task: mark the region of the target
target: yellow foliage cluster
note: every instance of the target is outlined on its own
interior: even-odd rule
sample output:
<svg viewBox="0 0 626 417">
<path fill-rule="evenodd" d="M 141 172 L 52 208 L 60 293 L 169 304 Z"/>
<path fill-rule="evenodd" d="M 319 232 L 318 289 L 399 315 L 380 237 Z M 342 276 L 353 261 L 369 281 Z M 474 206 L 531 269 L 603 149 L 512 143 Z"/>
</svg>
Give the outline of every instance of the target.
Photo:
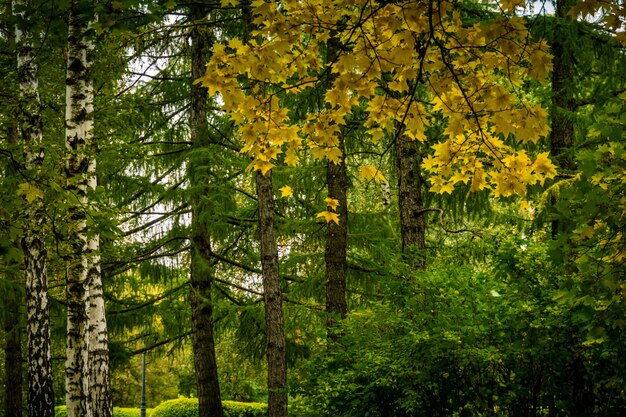
<svg viewBox="0 0 626 417">
<path fill-rule="evenodd" d="M 511 0 L 501 3 L 502 15 L 488 23 L 464 24 L 452 1 L 408 1 L 399 3 L 375 2 L 368 0 L 285 0 L 280 2 L 256 0 L 252 2 L 255 30 L 248 44 L 235 39 L 224 45 L 216 45 L 205 76 L 198 80 L 213 95 L 219 93 L 224 109 L 238 125 L 244 145 L 242 151 L 254 158 L 249 168 L 267 173 L 283 156 L 285 164 L 296 165 L 303 148 L 307 147 L 313 158 L 339 162 L 343 158 L 339 146 L 339 137 L 349 115 L 358 107 L 368 115 L 364 125 L 373 142 L 396 134 L 400 123 L 404 135 L 414 140 L 427 141 L 426 130 L 430 125 L 445 123 L 444 142 L 433 144 L 434 154 L 424 161 L 423 167 L 431 173 L 431 191 L 450 192 L 459 184 L 471 184 L 471 191 L 489 189 L 497 196 L 522 195 L 528 186 L 554 176 L 556 171 L 545 153 L 534 158 L 511 145 L 515 142 L 536 142 L 548 134 L 546 110 L 524 98 L 521 89 L 528 79 L 543 81 L 552 67 L 547 42 L 531 42 L 524 20 L 513 13 L 524 1 Z M 311 88 L 323 88 L 324 102 L 303 120 L 290 120 L 284 98 Z M 383 174 L 363 166 L 361 174 L 364 179 L 384 180 Z M 336 60 L 326 63 L 324 53 L 330 43 L 337 46 Z"/>
</svg>

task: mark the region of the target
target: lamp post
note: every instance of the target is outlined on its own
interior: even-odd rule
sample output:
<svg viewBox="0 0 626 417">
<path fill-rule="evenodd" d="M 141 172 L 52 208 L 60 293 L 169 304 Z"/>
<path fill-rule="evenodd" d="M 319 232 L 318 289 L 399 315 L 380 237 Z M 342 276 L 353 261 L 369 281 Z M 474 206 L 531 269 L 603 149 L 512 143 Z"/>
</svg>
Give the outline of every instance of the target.
<svg viewBox="0 0 626 417">
<path fill-rule="evenodd" d="M 146 379 L 146 353 L 144 352 L 142 356 L 142 379 L 141 394 L 140 413 L 140 417 L 146 417 L 146 395 L 145 391 Z"/>
</svg>

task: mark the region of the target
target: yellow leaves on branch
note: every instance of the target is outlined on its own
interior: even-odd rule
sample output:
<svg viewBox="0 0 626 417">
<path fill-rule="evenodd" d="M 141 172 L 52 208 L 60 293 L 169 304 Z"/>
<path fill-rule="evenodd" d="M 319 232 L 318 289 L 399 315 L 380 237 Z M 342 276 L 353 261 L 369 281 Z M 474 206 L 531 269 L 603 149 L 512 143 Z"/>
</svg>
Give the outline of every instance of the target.
<svg viewBox="0 0 626 417">
<path fill-rule="evenodd" d="M 339 222 L 339 215 L 335 212 L 340 204 L 338 200 L 329 197 L 324 200 L 326 203 L 329 210 L 320 212 L 316 214 L 316 218 L 324 218 L 326 223 L 335 222 L 338 226 Z"/>
<path fill-rule="evenodd" d="M 387 181 L 385 177 L 379 169 L 368 165 L 362 165 L 360 168 L 360 176 L 364 181 L 374 180 L 377 182 L 385 182 Z"/>
<path fill-rule="evenodd" d="M 325 223 L 330 223 L 332 221 L 336 223 L 338 226 L 339 222 L 339 217 L 337 213 L 326 211 L 322 211 L 324 212 L 317 213 L 316 218 L 325 218 L 323 219 L 327 222 Z"/>
<path fill-rule="evenodd" d="M 334 222 L 338 225 L 339 223 L 339 215 L 335 212 L 340 204 L 338 200 L 329 197 L 324 200 L 329 210 L 320 212 L 316 214 L 316 218 L 323 218 L 327 223 Z"/>
<path fill-rule="evenodd" d="M 547 152 L 538 154 L 533 161 L 524 150 L 504 152 L 499 159 L 495 159 L 494 168 L 487 172 L 484 163 L 476 157 L 485 153 L 464 152 L 456 143 L 448 141 L 434 146 L 435 153 L 424 160 L 422 166 L 434 175 L 430 178 L 431 185 L 430 191 L 438 193 L 451 193 L 458 184 L 470 184 L 469 192 L 480 191 L 486 189 L 491 190 L 495 197 L 508 197 L 514 195 L 522 196 L 526 194 L 527 187 L 538 183 L 543 185 L 546 179 L 554 178 L 556 174 L 556 167 L 550 160 Z"/>
<path fill-rule="evenodd" d="M 218 95 L 223 109 L 235 123 L 244 145 L 241 151 L 254 158 L 248 169 L 266 172 L 280 162 L 295 167 L 305 146 L 313 158 L 338 163 L 344 158 L 338 144 L 349 120 L 360 119 L 373 142 L 395 137 L 399 125 L 403 136 L 426 143 L 428 128 L 444 125 L 444 141 L 433 146 L 435 153 L 423 161 L 423 167 L 431 173 L 431 191 L 450 194 L 457 184 L 468 184 L 471 191 L 491 190 L 497 197 L 523 193 L 528 186 L 554 176 L 554 167 L 544 153 L 533 159 L 522 151 L 515 151 L 510 142 L 535 143 L 548 133 L 545 111 L 518 91 L 530 77 L 543 82 L 552 66 L 546 41 L 531 42 L 524 19 L 514 13 L 525 4 L 522 0 L 501 0 L 500 5 L 503 14 L 487 23 L 467 24 L 451 0 L 436 2 L 408 1 L 399 3 L 358 0 L 287 0 L 280 2 L 255 0 L 252 5 L 256 29 L 249 44 L 236 39 L 215 46 L 205 76 L 197 80 L 212 95 Z M 319 106 L 296 119 L 287 109 L 292 97 L 318 89 Z M 364 180 L 385 181 L 383 173 L 364 164 L 359 173 Z M 332 40 L 338 56 L 328 63 L 325 54 Z M 323 217 L 329 222 L 336 220 L 329 210 Z M 223 0 L 230 7 L 234 1 Z"/>
</svg>

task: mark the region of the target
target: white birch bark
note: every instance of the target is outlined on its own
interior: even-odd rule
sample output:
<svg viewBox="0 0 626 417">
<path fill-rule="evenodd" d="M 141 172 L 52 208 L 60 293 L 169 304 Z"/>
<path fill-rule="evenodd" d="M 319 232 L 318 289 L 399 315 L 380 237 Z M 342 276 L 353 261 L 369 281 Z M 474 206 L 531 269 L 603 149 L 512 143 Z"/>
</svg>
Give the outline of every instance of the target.
<svg viewBox="0 0 626 417">
<path fill-rule="evenodd" d="M 66 90 L 66 147 L 68 154 L 66 165 L 67 187 L 69 192 L 73 194 L 75 203 L 70 209 L 70 226 L 72 253 L 68 267 L 67 288 L 68 309 L 66 367 L 66 403 L 69 417 L 93 416 L 108 417 L 112 416 L 108 358 L 108 342 L 99 254 L 99 236 L 92 230 L 88 230 L 88 211 L 90 204 L 88 193 L 97 187 L 95 148 L 93 138 L 93 84 L 91 72 L 95 47 L 95 35 L 89 13 L 81 9 L 78 1 L 72 0 L 70 9 Z"/>
<path fill-rule="evenodd" d="M 16 18 L 15 35 L 20 96 L 20 131 L 24 149 L 26 171 L 31 180 L 26 185 L 24 220 L 24 234 L 21 242 L 24 254 L 26 293 L 28 348 L 27 382 L 28 386 L 28 416 L 33 417 L 52 417 L 54 413 L 54 396 L 51 365 L 47 265 L 47 255 L 45 241 L 46 220 L 43 193 L 37 186 L 37 179 L 41 174 L 44 158 L 41 107 L 38 90 L 37 67 L 33 52 L 34 48 L 33 35 L 29 30 L 29 24 L 26 17 L 27 11 L 32 10 L 31 4 L 24 0 L 14 0 L 12 4 L 13 13 Z"/>
</svg>

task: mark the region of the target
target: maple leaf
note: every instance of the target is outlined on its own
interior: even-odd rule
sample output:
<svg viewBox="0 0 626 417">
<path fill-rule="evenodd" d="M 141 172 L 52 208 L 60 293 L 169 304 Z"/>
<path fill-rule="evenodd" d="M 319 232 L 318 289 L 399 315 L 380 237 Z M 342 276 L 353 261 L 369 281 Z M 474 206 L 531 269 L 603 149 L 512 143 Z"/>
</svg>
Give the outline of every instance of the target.
<svg viewBox="0 0 626 417">
<path fill-rule="evenodd" d="M 454 189 L 454 185 L 452 182 L 448 182 L 446 183 L 441 185 L 438 191 L 438 193 L 442 194 L 445 193 L 451 194 Z"/>
<path fill-rule="evenodd" d="M 533 164 L 534 171 L 546 178 L 550 179 L 555 177 L 557 173 L 556 167 L 548 157 L 549 152 L 545 152 L 537 155 L 535 162 Z"/>
<path fill-rule="evenodd" d="M 247 166 L 246 171 L 260 171 L 264 175 L 271 169 L 275 166 L 275 165 L 268 161 L 258 160 L 260 159 L 255 159 Z"/>
<path fill-rule="evenodd" d="M 286 198 L 291 196 L 293 195 L 293 191 L 291 187 L 287 185 L 285 185 L 279 189 L 281 192 L 281 196 L 282 198 Z"/>
<path fill-rule="evenodd" d="M 340 204 L 338 200 L 329 197 L 324 200 L 329 208 L 335 211 Z"/>
<path fill-rule="evenodd" d="M 385 177 L 380 170 L 374 167 L 367 165 L 363 165 L 360 169 L 360 175 L 362 179 L 367 181 L 373 179 L 377 182 L 385 182 L 386 178 Z"/>
<path fill-rule="evenodd" d="M 321 218 L 323 217 L 328 224 L 332 221 L 336 223 L 338 226 L 339 222 L 339 215 L 336 213 L 331 212 L 327 211 L 325 211 L 317 213 L 316 218 Z"/>
<path fill-rule="evenodd" d="M 37 199 L 42 198 L 44 195 L 42 190 L 35 186 L 29 183 L 21 183 L 18 187 L 17 194 L 22 196 L 30 203 Z"/>
</svg>

